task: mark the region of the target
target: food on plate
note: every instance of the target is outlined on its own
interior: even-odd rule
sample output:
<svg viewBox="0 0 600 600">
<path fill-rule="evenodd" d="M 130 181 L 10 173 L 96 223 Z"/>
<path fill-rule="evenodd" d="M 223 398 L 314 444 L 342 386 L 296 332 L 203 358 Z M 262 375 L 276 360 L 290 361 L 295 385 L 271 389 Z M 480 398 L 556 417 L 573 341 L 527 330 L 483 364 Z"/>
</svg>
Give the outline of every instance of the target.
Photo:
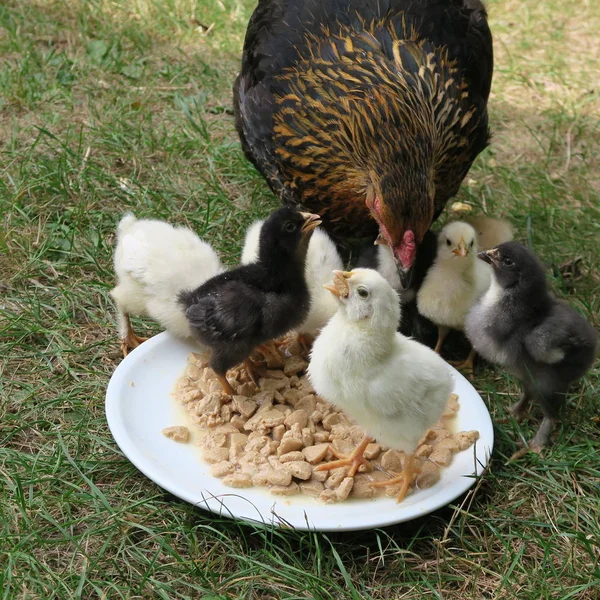
<svg viewBox="0 0 600 600">
<path fill-rule="evenodd" d="M 168 438 L 176 442 L 183 443 L 187 443 L 190 438 L 190 433 L 189 429 L 185 426 L 170 426 L 172 427 L 167 427 L 162 430 L 163 435 Z"/>
<path fill-rule="evenodd" d="M 266 370 L 256 386 L 241 365 L 230 370 L 229 377 L 235 393 L 231 396 L 225 396 L 205 354 L 191 353 L 186 369 L 176 384 L 172 396 L 185 407 L 190 418 L 188 428 L 192 429 L 200 447 L 204 461 L 210 464 L 211 473 L 230 487 L 245 488 L 252 486 L 267 487 L 274 496 L 306 495 L 328 502 L 338 502 L 350 498 L 369 498 L 398 493 L 396 488 L 385 489 L 373 488 L 370 483 L 390 478 L 386 469 L 402 464 L 405 455 L 376 443 L 369 444 L 364 453 L 370 464 L 353 477 L 348 477 L 343 468 L 327 472 L 315 469 L 333 458 L 331 447 L 340 452 L 349 452 L 365 433 L 341 412 L 317 396 L 304 372 L 307 366 L 301 347 L 288 339 L 279 347 L 282 354 L 287 356 L 283 368 Z M 434 485 L 440 476 L 442 467 L 429 460 L 429 456 L 443 440 L 456 439 L 451 455 L 472 445 L 478 436 L 478 432 L 469 432 L 471 442 L 465 444 L 465 433 L 452 433 L 453 418 L 459 407 L 458 398 L 452 395 L 440 420 L 424 435 L 416 452 L 418 474 L 414 485 L 422 489 Z"/>
</svg>

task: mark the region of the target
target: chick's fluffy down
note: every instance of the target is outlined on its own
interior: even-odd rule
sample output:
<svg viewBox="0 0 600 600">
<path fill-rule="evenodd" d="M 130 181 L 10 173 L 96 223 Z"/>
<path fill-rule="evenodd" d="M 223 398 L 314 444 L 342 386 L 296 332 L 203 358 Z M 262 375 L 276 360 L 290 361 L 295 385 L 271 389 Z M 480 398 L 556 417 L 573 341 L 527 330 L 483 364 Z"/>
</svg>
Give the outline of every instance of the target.
<svg viewBox="0 0 600 600">
<path fill-rule="evenodd" d="M 376 288 L 369 288 L 374 307 L 370 317 L 355 319 L 349 318 L 353 310 L 352 303 L 361 302 L 353 292 L 323 330 L 313 346 L 309 368 L 309 376 L 317 393 L 343 410 L 378 441 L 395 449 L 412 452 L 425 430 L 437 422 L 445 408 L 453 387 L 452 379 L 447 364 L 429 348 L 396 332 L 399 313 L 398 296 L 379 274 L 369 269 L 355 269 L 354 273 L 366 274 Z M 358 307 L 355 314 L 366 308 Z"/>
<path fill-rule="evenodd" d="M 210 245 L 203 241 L 191 230 L 185 227 L 176 227 L 162 221 L 138 219 L 129 214 L 122 218 L 117 231 L 117 245 L 113 262 L 119 284 L 110 292 L 121 311 L 138 316 L 149 316 L 172 333 L 182 338 L 191 337 L 191 331 L 178 298 L 178 292 L 184 289 L 192 289 L 224 270 L 220 260 Z"/>
</svg>

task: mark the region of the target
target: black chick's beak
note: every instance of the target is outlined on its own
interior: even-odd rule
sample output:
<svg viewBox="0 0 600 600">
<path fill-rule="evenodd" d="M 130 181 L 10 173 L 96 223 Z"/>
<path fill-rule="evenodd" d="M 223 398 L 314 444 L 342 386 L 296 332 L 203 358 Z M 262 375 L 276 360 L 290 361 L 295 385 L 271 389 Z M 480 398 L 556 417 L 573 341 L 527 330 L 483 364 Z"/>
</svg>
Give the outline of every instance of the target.
<svg viewBox="0 0 600 600">
<path fill-rule="evenodd" d="M 319 215 L 310 213 L 301 212 L 300 214 L 304 219 L 304 223 L 301 230 L 303 234 L 305 234 L 312 231 L 321 224 L 321 219 Z"/>
<path fill-rule="evenodd" d="M 487 251 L 480 252 L 477 254 L 478 258 L 489 264 L 493 266 L 498 264 L 500 259 L 499 252 L 497 248 L 493 248 Z"/>
</svg>

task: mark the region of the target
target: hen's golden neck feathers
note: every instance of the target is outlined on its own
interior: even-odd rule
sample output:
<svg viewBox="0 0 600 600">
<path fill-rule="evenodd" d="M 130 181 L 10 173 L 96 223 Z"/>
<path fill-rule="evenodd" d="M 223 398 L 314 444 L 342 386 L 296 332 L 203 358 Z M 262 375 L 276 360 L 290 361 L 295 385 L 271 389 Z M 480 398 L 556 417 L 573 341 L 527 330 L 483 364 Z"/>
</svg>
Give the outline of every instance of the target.
<svg viewBox="0 0 600 600">
<path fill-rule="evenodd" d="M 274 134 L 279 159 L 289 184 L 310 207 L 310 198 L 327 194 L 335 208 L 336 198 L 347 203 L 350 196 L 363 196 L 370 190 L 397 205 L 389 208 L 401 217 L 405 198 L 423 194 L 432 198 L 435 191 L 436 164 L 448 165 L 469 152 L 469 135 L 479 124 L 479 118 L 453 61 L 449 60 L 447 51 L 419 38 L 411 27 L 400 33 L 374 20 L 355 30 L 340 25 L 336 31 L 326 30 L 309 36 L 301 60 L 278 78 L 286 82 L 286 93 L 276 99 L 277 107 L 274 113 Z"/>
</svg>

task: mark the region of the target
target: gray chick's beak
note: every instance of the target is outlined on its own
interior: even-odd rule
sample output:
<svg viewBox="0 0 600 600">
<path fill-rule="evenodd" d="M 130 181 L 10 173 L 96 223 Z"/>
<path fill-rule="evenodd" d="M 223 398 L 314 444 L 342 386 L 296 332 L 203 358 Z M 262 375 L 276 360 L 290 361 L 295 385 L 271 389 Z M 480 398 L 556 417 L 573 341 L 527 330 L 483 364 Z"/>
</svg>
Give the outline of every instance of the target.
<svg viewBox="0 0 600 600">
<path fill-rule="evenodd" d="M 497 248 L 492 248 L 491 250 L 485 251 L 480 252 L 477 254 L 478 258 L 491 265 L 498 264 L 499 260 L 499 253 Z"/>
</svg>

